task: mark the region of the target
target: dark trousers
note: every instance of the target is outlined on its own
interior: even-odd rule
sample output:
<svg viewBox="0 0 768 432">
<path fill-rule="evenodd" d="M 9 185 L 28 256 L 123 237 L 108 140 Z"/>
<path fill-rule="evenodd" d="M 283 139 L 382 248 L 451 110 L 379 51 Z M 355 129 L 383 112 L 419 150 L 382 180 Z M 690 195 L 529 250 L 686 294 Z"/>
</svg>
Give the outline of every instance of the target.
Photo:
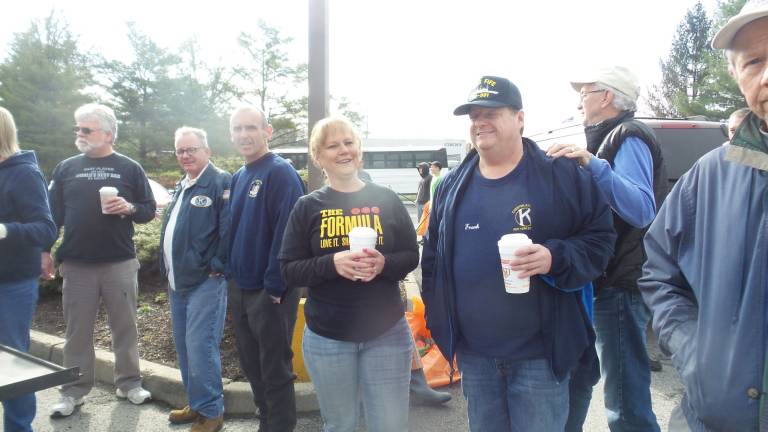
<svg viewBox="0 0 768 432">
<path fill-rule="evenodd" d="M 286 294 L 281 304 L 274 304 L 266 290 L 242 290 L 233 283 L 229 287 L 229 296 L 238 352 L 241 366 L 250 383 L 258 413 L 261 432 L 276 432 L 293 431 L 297 423 L 294 387 L 295 374 L 292 369 L 292 358 L 291 341 L 295 324 L 300 293 L 300 289 L 291 289 Z"/>
</svg>

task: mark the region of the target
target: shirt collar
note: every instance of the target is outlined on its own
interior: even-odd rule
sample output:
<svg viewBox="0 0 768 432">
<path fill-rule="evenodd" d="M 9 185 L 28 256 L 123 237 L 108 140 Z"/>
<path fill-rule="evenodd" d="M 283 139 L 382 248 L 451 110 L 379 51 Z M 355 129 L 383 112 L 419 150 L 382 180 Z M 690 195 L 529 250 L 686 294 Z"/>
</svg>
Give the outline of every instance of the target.
<svg viewBox="0 0 768 432">
<path fill-rule="evenodd" d="M 203 175 L 207 169 L 210 164 L 210 163 L 204 167 L 195 179 L 190 179 L 188 175 L 187 175 L 182 179 L 181 183 L 182 189 L 185 189 L 194 186 L 197 182 Z"/>
</svg>

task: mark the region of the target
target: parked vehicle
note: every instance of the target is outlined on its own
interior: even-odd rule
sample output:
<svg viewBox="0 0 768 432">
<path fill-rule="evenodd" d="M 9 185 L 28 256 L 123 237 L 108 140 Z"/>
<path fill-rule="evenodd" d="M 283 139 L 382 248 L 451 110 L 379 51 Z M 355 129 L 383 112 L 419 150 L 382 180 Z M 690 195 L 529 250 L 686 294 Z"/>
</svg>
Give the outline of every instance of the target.
<svg viewBox="0 0 768 432">
<path fill-rule="evenodd" d="M 670 187 L 702 156 L 711 150 L 720 146 L 727 141 L 727 130 L 724 124 L 718 122 L 697 120 L 677 119 L 643 118 L 638 119 L 653 129 L 659 141 L 665 161 Z M 528 136 L 545 149 L 556 143 L 571 143 L 586 146 L 583 128 L 582 124 L 572 124 Z"/>
</svg>

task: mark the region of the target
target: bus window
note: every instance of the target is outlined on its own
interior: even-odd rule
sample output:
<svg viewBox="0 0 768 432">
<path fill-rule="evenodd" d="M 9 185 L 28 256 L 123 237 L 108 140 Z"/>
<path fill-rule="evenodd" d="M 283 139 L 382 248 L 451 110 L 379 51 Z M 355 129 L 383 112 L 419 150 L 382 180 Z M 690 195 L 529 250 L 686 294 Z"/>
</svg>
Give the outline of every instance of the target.
<svg viewBox="0 0 768 432">
<path fill-rule="evenodd" d="M 395 152 L 390 153 L 386 154 L 386 168 L 400 168 L 400 157 L 399 153 Z"/>
<path fill-rule="evenodd" d="M 372 154 L 371 155 L 371 163 L 369 167 L 370 168 L 377 169 L 382 168 L 386 168 L 386 163 L 385 154 L 381 153 L 374 153 Z"/>
</svg>

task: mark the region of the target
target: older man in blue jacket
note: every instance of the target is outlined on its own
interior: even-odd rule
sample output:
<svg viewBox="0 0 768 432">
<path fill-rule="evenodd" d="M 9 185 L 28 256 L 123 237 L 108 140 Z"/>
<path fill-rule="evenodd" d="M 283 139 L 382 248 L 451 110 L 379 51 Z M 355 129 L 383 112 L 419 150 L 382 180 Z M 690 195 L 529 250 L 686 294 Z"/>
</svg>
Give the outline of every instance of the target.
<svg viewBox="0 0 768 432">
<path fill-rule="evenodd" d="M 766 313 L 768 286 L 768 108 L 768 1 L 752 0 L 715 35 L 712 47 L 726 50 L 730 70 L 746 100 L 751 111 L 736 131 L 730 145 L 718 148 L 705 155 L 675 185 L 645 237 L 647 259 L 639 285 L 645 301 L 653 312 L 653 327 L 658 334 L 661 349 L 670 354 L 685 386 L 685 393 L 680 406 L 671 415 L 669 431 L 768 431 L 768 364 L 767 360 L 768 320 Z"/>
<path fill-rule="evenodd" d="M 437 187 L 422 259 L 423 291 L 428 327 L 444 355 L 451 360 L 456 355 L 468 408 L 470 431 L 563 431 L 568 414 L 569 373 L 580 363 L 595 362 L 594 335 L 581 299 L 581 288 L 601 274 L 612 254 L 615 239 L 610 208 L 591 177 L 570 160 L 548 158 L 534 142 L 521 136 L 524 123 L 521 96 L 516 86 L 504 78 L 485 75 L 471 95 L 468 103 L 456 108 L 454 115 L 470 115 L 470 136 L 475 149 Z M 531 277 L 528 293 L 512 294 L 505 292 L 497 241 L 507 233 L 525 233 L 534 244 L 520 248 L 509 264 L 523 278 Z"/>
<path fill-rule="evenodd" d="M 219 169 L 209 161 L 211 153 L 205 130 L 183 126 L 175 132 L 175 151 L 178 162 L 185 172 L 185 176 L 177 185 L 173 200 L 166 212 L 161 233 L 162 257 L 160 261 L 162 273 L 168 278 L 173 331 L 179 366 L 190 404 L 182 409 L 170 411 L 169 422 L 177 424 L 194 422 L 192 432 L 217 431 L 222 427 L 224 406 L 221 372 L 220 344 L 223 332 L 227 301 L 227 287 L 224 275 L 227 263 L 229 226 L 230 222 L 228 201 L 231 175 Z"/>
</svg>

